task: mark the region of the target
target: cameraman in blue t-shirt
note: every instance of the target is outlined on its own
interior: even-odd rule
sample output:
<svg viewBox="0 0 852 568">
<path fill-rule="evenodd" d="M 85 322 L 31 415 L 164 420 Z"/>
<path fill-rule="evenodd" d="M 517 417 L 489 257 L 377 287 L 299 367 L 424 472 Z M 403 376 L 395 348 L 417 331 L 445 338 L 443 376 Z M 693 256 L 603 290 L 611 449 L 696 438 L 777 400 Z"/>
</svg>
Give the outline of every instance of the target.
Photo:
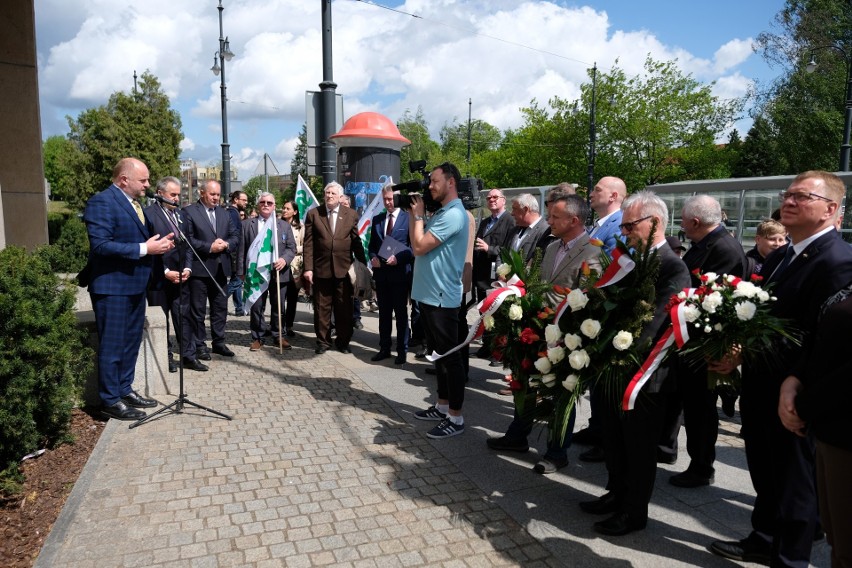
<svg viewBox="0 0 852 568">
<path fill-rule="evenodd" d="M 432 170 L 429 190 L 433 200 L 442 206 L 426 221 L 424 200 L 419 196 L 412 195 L 409 219 L 409 236 L 415 259 L 411 297 L 419 303 L 426 339 L 433 352 L 444 356 L 436 361 L 438 396 L 436 404 L 416 413 L 415 417 L 422 420 L 439 421 L 438 425 L 428 432 L 427 436 L 434 439 L 448 438 L 464 432 L 462 409 L 466 376 L 460 352 L 447 353 L 459 344 L 458 330 L 459 311 L 463 298 L 462 276 L 468 243 L 468 218 L 457 192 L 461 179 L 458 168 L 447 161 Z"/>
</svg>

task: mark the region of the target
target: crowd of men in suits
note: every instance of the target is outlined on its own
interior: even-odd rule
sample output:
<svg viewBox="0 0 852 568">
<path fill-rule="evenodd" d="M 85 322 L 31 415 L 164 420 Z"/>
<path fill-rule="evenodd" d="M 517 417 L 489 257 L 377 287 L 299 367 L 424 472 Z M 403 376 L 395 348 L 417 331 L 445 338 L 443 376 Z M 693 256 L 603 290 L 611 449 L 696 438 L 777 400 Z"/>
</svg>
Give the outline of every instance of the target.
<svg viewBox="0 0 852 568">
<path fill-rule="evenodd" d="M 852 420 L 843 405 L 851 393 L 847 360 L 839 358 L 852 315 L 852 250 L 835 229 L 846 186 L 832 173 L 804 172 L 781 194 L 780 221 L 789 236 L 788 244 L 760 248 L 759 276 L 772 287 L 774 315 L 790 319 L 804 336 L 800 345 L 785 341 L 772 356 L 743 366 L 740 352 L 698 368 L 686 368 L 671 357 L 651 376 L 633 410 L 623 412 L 614 397 L 590 392 L 592 415 L 589 427 L 576 434 L 602 456 L 609 476 L 605 495 L 579 504 L 585 513 L 611 516 L 593 525 L 602 535 L 619 536 L 646 527 L 658 462 L 675 463 L 679 428 L 685 427 L 690 466 L 668 480 L 679 488 L 696 488 L 714 483 L 715 444 L 718 431 L 717 394 L 706 382 L 707 370 L 727 374 L 742 366 L 741 414 L 747 459 L 756 494 L 750 535 L 740 541 L 713 541 L 709 550 L 726 558 L 775 566 L 807 566 L 813 541 L 825 530 L 836 566 L 850 566 L 852 522 L 848 476 L 852 471 Z M 564 183 L 548 192 L 543 216 L 538 200 L 528 193 L 513 198 L 509 209 L 500 189 L 488 190 L 485 204 L 490 214 L 476 226 L 458 198 L 459 173 L 451 163 L 433 169 L 430 190 L 440 208 L 427 213 L 422 199 L 413 198 L 409 211 L 396 208 L 391 190 L 382 191 L 384 210 L 372 219 L 369 249 L 366 255 L 357 229 L 357 212 L 339 205 L 343 188 L 334 182 L 325 187 L 322 204 L 309 212 L 304 223 L 302 280 L 312 289 L 317 355 L 333 347 L 347 354 L 354 327 L 350 266 L 355 260 L 371 266 L 379 309 L 379 340 L 374 363 L 396 355 L 395 364 L 405 364 L 412 326 L 421 325 L 430 348 L 438 355 L 436 402 L 415 417 L 439 423 L 426 434 L 436 440 L 464 433 L 462 406 L 467 375 L 465 349 L 453 349 L 466 334 L 465 312 L 489 290 L 501 249 L 517 250 L 528 261 L 542 249 L 542 277 L 568 288 L 576 286 L 583 263 L 597 267 L 601 249 L 589 243 L 594 237 L 610 255 L 618 238 L 634 249 L 649 245 L 657 250 L 662 264 L 655 283 L 655 311 L 640 337 L 653 345 L 670 323 L 666 308 L 672 293 L 697 284 L 695 271 L 745 276 L 755 265 L 724 226 L 719 202 L 705 194 L 687 198 L 680 213 L 682 230 L 692 244 L 681 259 L 664 237 L 670 217 L 666 202 L 647 189 L 628 196 L 622 179 L 603 177 L 586 200 L 575 195 L 573 186 Z M 274 195 L 259 196 L 257 217 L 236 223 L 231 212 L 220 206 L 221 188 L 215 180 L 201 184 L 198 201 L 179 210 L 180 181 L 169 176 L 156 183 L 157 199 L 143 212 L 138 201 L 151 185 L 145 164 L 128 157 L 115 166 L 112 186 L 90 198 L 84 216 L 90 239 L 90 259 L 79 280 L 89 288 L 99 334 L 98 369 L 103 412 L 115 419 L 137 420 L 158 403 L 132 390 L 135 364 L 141 340 L 147 294 L 167 312 L 178 342 L 169 348 L 186 368 L 204 372 L 212 354 L 235 356 L 225 342 L 228 296 L 246 276 L 249 247 L 261 231 L 275 223 L 279 255 L 274 260 L 277 286 L 285 286 L 298 247 L 290 224 L 277 218 Z M 282 349 L 290 347 L 275 320 L 265 325 L 265 297 L 276 311 L 280 291 L 271 286 L 250 308 L 253 343 L 271 335 Z M 532 418 L 516 413 L 504 435 L 487 440 L 495 451 L 527 452 Z M 564 444 L 550 443 L 533 471 L 546 475 L 567 466 L 566 448 L 572 443 L 573 417 Z M 232 198 L 231 208 L 239 215 L 241 198 Z M 597 221 L 586 226 L 592 208 Z"/>
</svg>

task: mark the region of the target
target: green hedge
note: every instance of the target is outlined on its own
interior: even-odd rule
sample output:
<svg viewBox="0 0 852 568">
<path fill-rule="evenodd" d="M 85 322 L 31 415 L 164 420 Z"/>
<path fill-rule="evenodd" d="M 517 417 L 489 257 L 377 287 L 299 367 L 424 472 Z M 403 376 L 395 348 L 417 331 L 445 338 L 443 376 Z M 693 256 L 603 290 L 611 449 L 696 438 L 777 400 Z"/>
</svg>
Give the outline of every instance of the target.
<svg viewBox="0 0 852 568">
<path fill-rule="evenodd" d="M 75 214 L 49 213 L 48 218 L 48 229 L 50 245 L 39 247 L 39 255 L 45 258 L 54 272 L 63 273 L 77 273 L 86 265 L 89 248 L 89 243 L 85 223 Z"/>
<path fill-rule="evenodd" d="M 74 310 L 76 286 L 61 282 L 40 250 L 30 254 L 20 247 L 8 247 L 0 252 L 0 485 L 6 486 L 17 478 L 17 465 L 21 457 L 41 447 L 50 446 L 66 439 L 72 409 L 78 401 L 84 380 L 91 372 L 94 362 L 94 351 L 85 344 L 85 332 L 78 327 Z"/>
</svg>

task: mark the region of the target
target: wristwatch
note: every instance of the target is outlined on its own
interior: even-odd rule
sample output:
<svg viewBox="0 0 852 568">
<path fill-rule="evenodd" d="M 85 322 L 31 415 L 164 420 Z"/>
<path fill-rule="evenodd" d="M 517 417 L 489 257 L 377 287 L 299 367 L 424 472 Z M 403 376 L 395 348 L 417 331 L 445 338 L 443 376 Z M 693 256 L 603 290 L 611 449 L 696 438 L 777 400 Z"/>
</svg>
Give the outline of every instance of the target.
<svg viewBox="0 0 852 568">
<path fill-rule="evenodd" d="M 415 218 L 416 221 L 426 221 L 426 217 L 422 215 L 416 215 Z"/>
</svg>

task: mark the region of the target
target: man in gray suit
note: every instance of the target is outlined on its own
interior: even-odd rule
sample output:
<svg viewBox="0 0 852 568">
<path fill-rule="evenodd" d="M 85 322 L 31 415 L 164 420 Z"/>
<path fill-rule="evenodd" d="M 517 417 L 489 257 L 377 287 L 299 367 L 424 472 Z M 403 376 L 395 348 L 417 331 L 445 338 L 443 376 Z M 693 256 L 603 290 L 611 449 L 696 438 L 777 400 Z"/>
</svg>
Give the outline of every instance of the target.
<svg viewBox="0 0 852 568">
<path fill-rule="evenodd" d="M 289 223 L 275 217 L 275 197 L 270 193 L 261 193 L 257 204 L 258 216 L 245 221 L 242 225 L 242 243 L 237 252 L 237 276 L 243 281 L 249 268 L 247 265 L 256 259 L 249 258 L 248 254 L 261 228 L 265 230 L 269 219 L 275 220 L 277 233 L 277 257 L 274 263 L 267 289 L 251 305 L 249 311 L 251 336 L 253 341 L 250 347 L 250 351 L 258 351 L 263 347 L 264 336 L 271 335 L 275 341 L 283 349 L 291 349 L 290 345 L 280 332 L 279 321 L 280 309 L 279 300 L 286 295 L 284 290 L 291 277 L 290 265 L 296 253 L 295 240 Z M 270 299 L 271 311 L 271 326 L 264 321 L 264 314 L 267 295 Z"/>
<path fill-rule="evenodd" d="M 548 222 L 553 236 L 557 239 L 548 246 L 541 267 L 541 275 L 542 279 L 567 288 L 576 288 L 579 284 L 581 269 L 584 262 L 593 270 L 601 271 L 600 255 L 602 249 L 591 244 L 584 223 L 589 214 L 589 208 L 584 199 L 576 195 L 561 195 L 554 200 L 549 209 Z M 519 416 L 517 412 L 504 437 L 487 439 L 488 448 L 500 451 L 513 451 L 522 453 L 528 451 L 527 437 L 532 430 L 533 422 L 532 416 Z M 535 472 L 542 474 L 553 473 L 568 464 L 567 449 L 571 443 L 575 414 L 572 410 L 564 442 L 560 444 L 552 440 L 548 444 L 548 448 L 544 456 L 533 468 Z M 552 293 L 548 297 L 548 302 L 555 307 L 563 298 Z"/>
<path fill-rule="evenodd" d="M 521 253 L 527 263 L 532 259 L 537 247 L 543 250 L 550 242 L 550 228 L 545 220 L 541 217 L 539 202 L 533 195 L 526 193 L 513 198 L 511 214 L 515 221 L 515 228 L 508 235 L 503 245 Z"/>
</svg>

